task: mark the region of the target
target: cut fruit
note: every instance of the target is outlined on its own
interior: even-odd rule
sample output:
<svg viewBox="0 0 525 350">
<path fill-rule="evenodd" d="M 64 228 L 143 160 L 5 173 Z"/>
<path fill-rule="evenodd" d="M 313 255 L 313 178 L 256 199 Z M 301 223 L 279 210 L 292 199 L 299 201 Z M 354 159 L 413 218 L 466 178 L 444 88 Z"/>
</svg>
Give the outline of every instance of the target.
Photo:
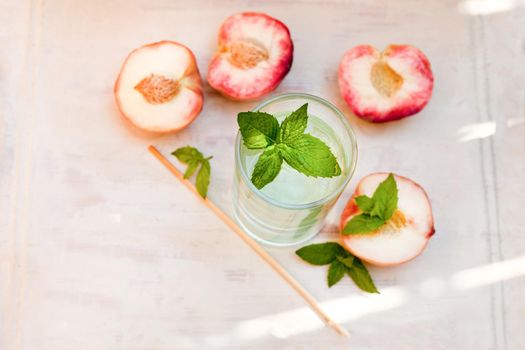
<svg viewBox="0 0 525 350">
<path fill-rule="evenodd" d="M 290 70 L 293 58 L 293 45 L 288 28 L 280 21 L 265 14 L 248 12 L 234 15 L 226 19 L 219 31 L 219 47 L 210 63 L 207 76 L 209 84 L 224 95 L 236 100 L 250 100 L 258 98 L 267 94 L 275 89 Z"/>
<path fill-rule="evenodd" d="M 368 45 L 361 45 L 353 48 L 346 52 L 340 64 L 338 76 L 339 88 L 344 99 L 357 117 L 373 122 L 384 122 L 401 119 L 412 115 L 420 111 L 427 104 L 431 97 L 433 88 L 433 76 L 430 64 L 426 56 L 417 48 L 406 45 L 389 45 L 383 53 Z"/>
<path fill-rule="evenodd" d="M 152 132 L 163 133 L 180 130 L 192 122 L 202 110 L 203 102 L 202 84 L 194 55 L 188 48 L 181 44 L 170 41 L 163 41 L 143 46 L 131 52 L 125 61 L 115 84 L 114 91 L 117 104 L 123 116 L 134 125 L 141 129 Z"/>
<path fill-rule="evenodd" d="M 397 209 L 389 220 L 382 226 L 372 233 L 360 234 L 342 234 L 342 240 L 346 248 L 354 255 L 371 264 L 382 266 L 388 266 L 397 265 L 408 261 L 416 257 L 423 251 L 434 232 L 434 223 L 431 206 L 427 195 L 421 186 L 406 177 L 394 175 L 398 190 L 398 202 Z M 363 178 L 359 183 L 352 197 L 345 208 L 341 217 L 340 226 L 341 232 L 348 221 L 361 212 L 355 201 L 356 196 L 365 195 L 371 197 L 380 183 L 387 178 L 388 173 L 374 173 Z"/>
</svg>

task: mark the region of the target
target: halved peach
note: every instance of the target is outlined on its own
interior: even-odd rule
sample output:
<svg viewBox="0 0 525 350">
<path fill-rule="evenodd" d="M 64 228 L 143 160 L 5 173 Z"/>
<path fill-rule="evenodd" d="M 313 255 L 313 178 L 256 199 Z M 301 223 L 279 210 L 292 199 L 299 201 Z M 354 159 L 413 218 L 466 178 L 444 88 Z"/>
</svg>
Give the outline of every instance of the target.
<svg viewBox="0 0 525 350">
<path fill-rule="evenodd" d="M 417 48 L 407 45 L 390 45 L 382 53 L 370 45 L 359 45 L 346 52 L 340 64 L 338 78 L 340 91 L 345 101 L 356 115 L 361 118 L 373 122 L 384 122 L 401 119 L 412 115 L 422 110 L 431 98 L 433 87 L 433 75 L 430 64 L 426 56 Z"/>
<path fill-rule="evenodd" d="M 220 28 L 218 37 L 219 45 L 218 49 L 209 65 L 207 77 L 209 85 L 227 97 L 237 100 L 252 100 L 263 96 L 274 90 L 290 70 L 293 58 L 293 45 L 288 28 L 280 21 L 265 14 L 248 12 L 234 15 L 226 19 Z"/>
<path fill-rule="evenodd" d="M 114 86 L 114 92 L 117 105 L 123 116 L 140 129 L 151 132 L 164 133 L 180 130 L 192 122 L 202 110 L 203 100 L 202 84 L 194 55 L 186 46 L 172 41 L 163 41 L 143 46 L 131 52 L 126 59 Z"/>
<path fill-rule="evenodd" d="M 394 175 L 398 190 L 398 202 L 397 209 L 390 220 L 374 232 L 365 234 L 342 234 L 342 241 L 346 248 L 354 255 L 371 264 L 382 266 L 394 266 L 412 260 L 422 252 L 435 231 L 431 206 L 427 194 L 421 186 L 406 177 Z M 353 195 L 347 204 L 341 216 L 340 225 L 341 232 L 348 221 L 361 212 L 355 201 L 356 196 L 366 195 L 371 197 L 380 183 L 387 178 L 388 173 L 373 173 L 361 179 Z"/>
</svg>

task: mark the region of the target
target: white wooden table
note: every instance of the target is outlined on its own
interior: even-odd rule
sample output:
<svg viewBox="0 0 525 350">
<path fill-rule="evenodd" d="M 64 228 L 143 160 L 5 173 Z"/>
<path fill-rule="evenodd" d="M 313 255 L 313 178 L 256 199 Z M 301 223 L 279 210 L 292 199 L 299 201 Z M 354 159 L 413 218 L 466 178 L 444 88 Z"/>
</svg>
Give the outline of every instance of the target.
<svg viewBox="0 0 525 350">
<path fill-rule="evenodd" d="M 69 349 L 142 349 L 270 348 L 435 349 L 525 349 L 525 214 L 525 11 L 520 1 L 332 1 L 234 1 L 118 0 L 66 1 L 53 0 L 1 1 L 0 13 L 0 349 L 64 350 Z M 254 104 L 229 102 L 207 87 L 203 114 L 188 128 L 174 136 L 155 138 L 133 134 L 119 119 L 111 90 L 121 63 L 130 50 L 145 43 L 166 39 L 181 41 L 194 50 L 203 74 L 215 48 L 216 30 L 227 15 L 244 10 L 265 11 L 289 25 L 296 46 L 292 70 L 276 92 L 303 91 L 326 97 L 347 113 L 359 139 L 360 155 L 357 173 L 331 216 L 337 217 L 358 178 L 372 171 L 393 171 L 410 177 L 424 185 L 432 198 L 437 232 L 422 257 L 398 268 L 370 268 L 382 295 L 361 294 L 349 280 L 328 290 L 324 285 L 325 270 L 298 263 L 289 269 L 353 335 L 347 341 L 322 325 L 294 292 L 146 152 L 148 143 L 191 144 L 227 160 L 234 139 L 236 112 L 249 109 Z M 337 92 L 336 71 L 344 50 L 362 42 L 382 47 L 390 43 L 410 43 L 422 49 L 430 57 L 436 80 L 434 96 L 427 108 L 416 117 L 385 125 L 371 125 L 353 117 Z M 320 240 L 337 238 L 333 224 L 328 225 Z M 214 157 L 214 170 L 222 166 Z M 294 256 L 291 250 L 277 254 Z"/>
</svg>

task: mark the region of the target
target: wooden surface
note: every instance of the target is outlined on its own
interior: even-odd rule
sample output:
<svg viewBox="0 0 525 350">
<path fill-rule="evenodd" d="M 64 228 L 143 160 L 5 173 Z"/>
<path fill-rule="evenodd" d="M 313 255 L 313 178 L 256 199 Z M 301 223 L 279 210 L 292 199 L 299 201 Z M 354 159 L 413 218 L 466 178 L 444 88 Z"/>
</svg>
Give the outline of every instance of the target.
<svg viewBox="0 0 525 350">
<path fill-rule="evenodd" d="M 525 201 L 525 11 L 521 1 L 488 1 L 489 5 L 474 1 L 264 1 L 16 1 L 1 0 L 0 9 L 0 349 L 205 349 L 209 348 L 304 349 L 333 348 L 376 349 L 525 349 L 524 209 Z M 324 96 L 346 112 L 357 135 L 360 152 L 357 172 L 319 240 L 336 239 L 334 223 L 358 178 L 372 171 L 393 171 L 413 178 L 426 188 L 432 200 L 437 232 L 422 257 L 397 268 L 370 268 L 382 294 L 370 296 L 359 292 L 349 280 L 329 289 L 324 286 L 325 270 L 293 261 L 290 249 L 272 253 L 352 333 L 347 341 L 325 327 L 285 283 L 146 152 L 148 143 L 174 147 L 189 143 L 212 155 L 216 189 L 228 186 L 226 172 L 230 171 L 236 112 L 251 108 L 254 104 L 229 102 L 206 87 L 205 110 L 191 126 L 175 136 L 156 138 L 140 135 L 127 128 L 118 117 L 111 88 L 126 53 L 141 44 L 166 39 L 183 42 L 194 51 L 203 74 L 215 48 L 216 30 L 226 16 L 244 10 L 264 11 L 288 24 L 296 47 L 292 70 L 276 92 L 301 91 Z M 366 42 L 381 48 L 390 43 L 410 43 L 422 49 L 431 60 L 436 80 L 433 99 L 424 111 L 414 118 L 385 125 L 370 125 L 353 117 L 337 92 L 336 73 L 338 63 L 346 48 Z"/>
</svg>

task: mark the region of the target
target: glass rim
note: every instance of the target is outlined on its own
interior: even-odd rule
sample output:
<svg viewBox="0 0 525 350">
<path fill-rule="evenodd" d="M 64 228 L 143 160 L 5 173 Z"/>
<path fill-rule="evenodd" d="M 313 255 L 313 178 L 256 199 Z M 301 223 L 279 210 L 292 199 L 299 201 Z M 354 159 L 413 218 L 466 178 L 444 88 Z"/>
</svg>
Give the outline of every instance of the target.
<svg viewBox="0 0 525 350">
<path fill-rule="evenodd" d="M 264 200 L 275 206 L 287 209 L 306 209 L 324 204 L 342 193 L 352 177 L 356 168 L 358 153 L 356 137 L 353 130 L 344 114 L 332 103 L 320 97 L 305 93 L 283 93 L 264 100 L 250 111 L 257 111 L 274 102 L 281 100 L 301 98 L 309 100 L 313 100 L 331 109 L 345 127 L 346 131 L 349 136 L 353 155 L 350 161 L 348 174 L 342 183 L 325 196 L 315 201 L 307 203 L 295 204 L 278 201 L 265 194 L 260 190 L 256 188 L 251 181 L 243 166 L 240 158 L 241 138 L 240 130 L 237 132 L 235 148 L 235 156 L 236 166 L 239 166 L 242 179 L 251 191 Z"/>
</svg>

